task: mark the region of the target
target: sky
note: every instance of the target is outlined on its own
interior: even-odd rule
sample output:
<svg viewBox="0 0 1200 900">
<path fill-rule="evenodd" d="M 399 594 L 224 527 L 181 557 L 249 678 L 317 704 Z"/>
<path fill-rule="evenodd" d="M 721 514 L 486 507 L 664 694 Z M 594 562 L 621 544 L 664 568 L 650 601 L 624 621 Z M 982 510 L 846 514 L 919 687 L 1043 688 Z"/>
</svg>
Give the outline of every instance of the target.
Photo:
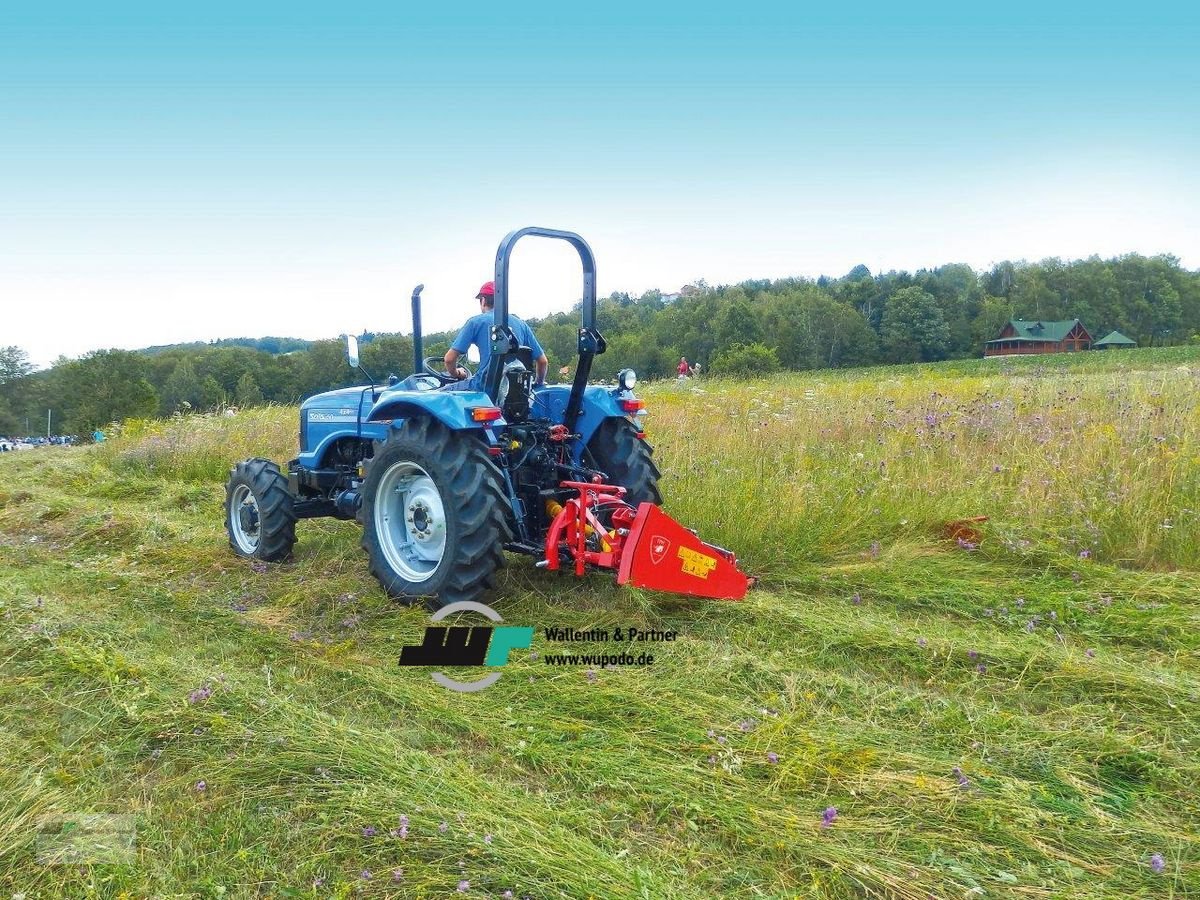
<svg viewBox="0 0 1200 900">
<path fill-rule="evenodd" d="M 408 295 L 423 281 L 426 330 L 451 329 L 477 310 L 473 295 L 492 275 L 496 245 L 513 228 L 536 225 L 577 231 L 596 251 L 599 294 L 790 276 L 842 275 L 861 262 L 875 272 L 965 262 L 979 270 L 1001 260 L 1167 252 L 1200 269 L 1200 10 L 1164 3 L 839 4 L 522 4 L 276 3 L 46 3 L 0 4 L 0 346 L 19 345 L 38 366 L 93 350 L 241 336 L 331 337 L 351 331 L 411 331 Z M 511 309 L 530 318 L 569 307 L 580 295 L 579 263 L 568 245 L 528 238 L 513 254 Z"/>
</svg>

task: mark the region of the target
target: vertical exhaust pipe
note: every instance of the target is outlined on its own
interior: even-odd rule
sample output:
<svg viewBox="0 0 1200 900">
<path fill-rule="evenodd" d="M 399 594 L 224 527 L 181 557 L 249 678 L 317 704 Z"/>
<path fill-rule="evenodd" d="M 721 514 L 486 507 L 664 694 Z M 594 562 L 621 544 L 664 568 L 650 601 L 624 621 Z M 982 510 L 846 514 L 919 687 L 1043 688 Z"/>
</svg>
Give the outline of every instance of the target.
<svg viewBox="0 0 1200 900">
<path fill-rule="evenodd" d="M 414 361 L 413 373 L 420 373 L 423 369 L 423 339 L 421 319 L 421 304 L 420 295 L 423 289 L 424 284 L 418 284 L 413 290 L 411 297 L 412 306 Z"/>
</svg>

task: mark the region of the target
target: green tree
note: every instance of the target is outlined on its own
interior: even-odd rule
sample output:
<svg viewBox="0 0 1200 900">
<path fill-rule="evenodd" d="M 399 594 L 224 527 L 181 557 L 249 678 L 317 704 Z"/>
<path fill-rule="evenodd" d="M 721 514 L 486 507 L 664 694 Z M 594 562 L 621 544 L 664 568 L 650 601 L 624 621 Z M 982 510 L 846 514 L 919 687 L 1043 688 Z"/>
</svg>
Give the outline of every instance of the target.
<svg viewBox="0 0 1200 900">
<path fill-rule="evenodd" d="M 0 347 L 0 384 L 28 375 L 33 369 L 26 352 L 17 346 Z"/>
<path fill-rule="evenodd" d="M 245 371 L 237 382 L 235 395 L 238 406 L 251 406 L 260 405 L 264 399 L 262 392 L 251 373 Z"/>
<path fill-rule="evenodd" d="M 203 378 L 201 389 L 201 406 L 205 409 L 213 409 L 222 405 L 228 401 L 229 396 L 214 376 L 208 375 Z"/>
<path fill-rule="evenodd" d="M 175 366 L 160 390 L 161 400 L 160 411 L 167 415 L 181 409 L 195 409 L 203 407 L 203 395 L 201 383 L 189 358 L 185 357 Z"/>
<path fill-rule="evenodd" d="M 901 288 L 889 297 L 881 322 L 881 343 L 887 361 L 901 363 L 945 359 L 950 343 L 950 332 L 941 308 L 934 297 L 920 287 Z"/>
<path fill-rule="evenodd" d="M 748 345 L 762 342 L 763 338 L 762 328 L 755 314 L 740 288 L 736 288 L 725 299 L 729 301 L 719 312 L 712 326 L 715 332 L 717 348 L 729 348 L 739 344 Z"/>
<path fill-rule="evenodd" d="M 58 366 L 58 390 L 63 411 L 64 429 L 79 433 L 89 431 L 98 426 L 132 417 L 152 416 L 158 411 L 159 395 L 147 378 L 148 366 L 146 358 L 137 353 L 115 349 L 96 351 Z"/>
<path fill-rule="evenodd" d="M 780 365 L 774 349 L 758 343 L 752 344 L 737 344 L 717 352 L 712 361 L 713 374 L 739 376 L 753 376 L 773 373 L 779 371 Z"/>
</svg>

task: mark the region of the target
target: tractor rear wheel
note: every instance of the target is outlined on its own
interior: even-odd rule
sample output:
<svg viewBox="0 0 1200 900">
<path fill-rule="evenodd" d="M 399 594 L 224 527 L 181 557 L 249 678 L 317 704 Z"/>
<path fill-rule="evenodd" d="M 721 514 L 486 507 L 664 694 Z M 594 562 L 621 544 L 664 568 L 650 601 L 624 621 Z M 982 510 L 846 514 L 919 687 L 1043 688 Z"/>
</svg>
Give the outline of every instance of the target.
<svg viewBox="0 0 1200 900">
<path fill-rule="evenodd" d="M 512 539 L 502 476 L 476 435 L 451 431 L 430 417 L 408 419 L 400 430 L 392 432 L 367 465 L 359 517 L 363 530 L 362 544 L 368 555 L 370 570 L 391 597 L 410 605 L 423 597 L 431 611 L 458 601 L 475 600 L 491 586 L 494 573 L 504 564 L 503 545 Z"/>
<path fill-rule="evenodd" d="M 635 506 L 642 502 L 661 504 L 662 498 L 658 485 L 660 473 L 652 457 L 652 448 L 639 434 L 639 430 L 627 418 L 614 418 L 605 419 L 588 443 L 587 450 L 595 466 L 608 477 L 609 482 L 626 488 L 625 500 Z"/>
<path fill-rule="evenodd" d="M 235 465 L 226 486 L 226 526 L 231 546 L 241 556 L 269 561 L 277 561 L 289 557 L 296 541 L 295 526 L 297 519 L 287 478 L 275 463 L 263 458 L 253 458 Z"/>
</svg>

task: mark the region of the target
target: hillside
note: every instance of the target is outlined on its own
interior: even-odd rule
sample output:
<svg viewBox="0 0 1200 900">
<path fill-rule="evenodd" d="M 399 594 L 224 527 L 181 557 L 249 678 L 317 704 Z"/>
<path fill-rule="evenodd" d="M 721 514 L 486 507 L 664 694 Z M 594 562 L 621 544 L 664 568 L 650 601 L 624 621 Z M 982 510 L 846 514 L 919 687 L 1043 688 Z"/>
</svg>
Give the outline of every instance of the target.
<svg viewBox="0 0 1200 900">
<path fill-rule="evenodd" d="M 294 562 L 254 565 L 230 553 L 221 524 L 222 481 L 232 461 L 257 454 L 285 461 L 294 453 L 295 407 L 131 423 L 103 446 L 0 454 L 0 833 L 0 892 L 40 896 L 474 896 L 648 898 L 749 897 L 1184 897 L 1200 882 L 1200 568 L 1199 348 L 1166 349 L 782 374 L 771 380 L 653 384 L 644 392 L 668 510 L 708 539 L 734 549 L 761 582 L 742 604 L 693 601 L 616 588 L 601 575 L 554 578 L 513 557 L 493 603 L 509 623 L 535 626 L 534 650 L 515 654 L 496 687 L 456 695 L 395 664 L 401 645 L 419 643 L 428 614 L 388 602 L 368 572 L 353 524 L 303 521 Z M 543 627 L 677 629 L 651 668 L 596 671 L 546 666 Z M 130 841 L 101 857 L 85 833 L 82 865 L 41 865 L 80 813 L 120 814 Z"/>
<path fill-rule="evenodd" d="M 636 297 L 618 291 L 598 302 L 597 323 L 608 342 L 608 352 L 596 361 L 595 377 L 612 379 L 622 367 L 634 367 L 643 381 L 673 376 L 682 355 L 708 373 L 735 376 L 978 358 L 1011 317 L 1044 320 L 1080 319 L 1095 339 L 1116 328 L 1147 348 L 1200 345 L 1200 272 L 1184 269 L 1176 257 L 1129 254 L 1111 259 L 1045 260 L 1035 264 L 1004 262 L 980 273 L 958 263 L 910 272 L 871 273 L 861 265 L 840 278 L 756 280 L 714 288 L 702 283 L 668 303 L 657 289 Z M 341 341 L 330 338 L 282 352 L 298 342 L 284 338 L 235 338 L 210 345 L 157 348 L 150 354 L 104 349 L 29 375 L 19 347 L 0 348 L 0 434 L 22 433 L 53 410 L 60 433 L 84 434 L 124 418 L 298 401 L 313 393 L 355 382 L 359 375 L 347 366 Z M 364 368 L 378 377 L 410 374 L 413 363 L 412 335 L 365 332 L 359 335 Z M 579 308 L 530 321 L 551 362 L 551 378 L 577 360 Z M 425 355 L 442 356 L 454 334 L 426 334 Z M 478 311 L 469 300 L 460 308 L 464 318 Z M 389 325 L 396 323 L 396 311 L 384 309 Z M 519 297 L 512 309 L 523 312 Z"/>
</svg>

